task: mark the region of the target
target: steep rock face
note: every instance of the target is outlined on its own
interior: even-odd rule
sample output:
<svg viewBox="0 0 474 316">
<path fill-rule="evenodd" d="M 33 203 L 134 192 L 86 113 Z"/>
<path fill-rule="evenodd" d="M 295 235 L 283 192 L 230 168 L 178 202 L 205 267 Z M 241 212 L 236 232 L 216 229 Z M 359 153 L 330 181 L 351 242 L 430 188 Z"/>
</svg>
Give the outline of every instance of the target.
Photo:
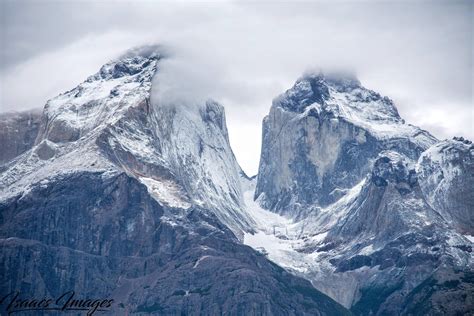
<svg viewBox="0 0 474 316">
<path fill-rule="evenodd" d="M 7 113 L 0 114 L 0 144 L 2 144 L 2 149 L 0 152 L 0 166 L 4 165 L 31 148 L 34 144 L 37 136 L 41 119 L 41 111 L 37 110 L 31 110 L 31 111 Z"/>
<path fill-rule="evenodd" d="M 137 110 L 130 111 L 125 118 L 106 128 L 98 138 L 97 143 L 100 148 L 110 159 L 138 177 L 156 193 L 167 204 L 174 199 L 181 200 L 182 206 L 196 204 L 214 211 L 217 217 L 239 234 L 240 231 L 252 228 L 251 219 L 242 210 L 242 195 L 239 178 L 241 170 L 229 145 L 228 135 L 223 106 L 209 100 L 205 105 L 199 107 L 173 106 L 150 106 L 144 103 L 145 111 Z M 165 182 L 168 188 L 161 186 L 159 182 Z M 140 147 L 134 140 L 140 139 Z"/>
<path fill-rule="evenodd" d="M 238 210 L 243 205 L 240 181 L 241 171 L 229 146 L 223 107 L 211 101 L 196 107 L 177 104 L 172 106 L 153 104 L 151 99 L 152 79 L 163 56 L 159 47 L 147 47 L 131 51 L 109 63 L 79 86 L 49 101 L 42 116 L 41 126 L 35 145 L 0 174 L 0 266 L 1 295 L 18 290 L 28 297 L 57 296 L 63 292 L 73 290 L 83 297 L 112 297 L 115 301 L 112 314 L 149 313 L 160 315 L 186 314 L 191 315 L 345 315 L 348 311 L 328 297 L 314 289 L 308 281 L 293 276 L 239 241 L 243 231 L 251 231 L 254 224 L 244 209 Z"/>
<path fill-rule="evenodd" d="M 421 188 L 426 197 L 429 204 L 442 215 L 444 219 L 460 232 L 465 234 L 474 235 L 474 146 L 471 141 L 465 140 L 461 138 L 454 138 L 456 139 L 443 141 L 433 146 L 421 155 L 418 164 L 418 170 Z"/>
<path fill-rule="evenodd" d="M 265 207 L 283 213 L 291 212 L 295 216 L 309 205 L 317 204 L 324 207 L 336 201 L 363 178 L 369 170 L 371 161 L 383 150 L 395 149 L 413 159 L 417 159 L 419 154 L 436 141 L 429 133 L 413 126 L 405 124 L 399 115 L 391 100 L 361 86 L 357 80 L 350 77 L 325 76 L 326 75 L 308 75 L 299 79 L 293 87 L 274 100 L 270 113 L 263 121 L 263 130 L 262 151 L 255 197 L 259 197 Z"/>
<path fill-rule="evenodd" d="M 472 311 L 474 307 L 473 297 L 469 294 L 474 292 L 474 276 L 472 271 L 454 271 L 446 268 L 437 270 L 431 277 L 427 279 L 413 290 L 407 297 L 400 313 L 404 315 L 428 314 L 437 315 L 448 315 L 452 314 L 463 315 L 469 315 Z M 458 297 L 465 297 L 465 302 L 459 301 Z M 432 290 L 436 287 L 436 291 Z"/>
<path fill-rule="evenodd" d="M 328 238 L 339 238 L 343 240 L 350 238 L 354 239 L 361 234 L 366 235 L 361 238 L 378 238 L 383 242 L 398 237 L 402 233 L 420 225 L 436 223 L 437 215 L 423 200 L 417 180 L 414 163 L 396 152 L 382 152 L 375 161 L 371 172 L 356 200 L 349 208 L 343 220 L 339 221 L 330 231 Z"/>
</svg>

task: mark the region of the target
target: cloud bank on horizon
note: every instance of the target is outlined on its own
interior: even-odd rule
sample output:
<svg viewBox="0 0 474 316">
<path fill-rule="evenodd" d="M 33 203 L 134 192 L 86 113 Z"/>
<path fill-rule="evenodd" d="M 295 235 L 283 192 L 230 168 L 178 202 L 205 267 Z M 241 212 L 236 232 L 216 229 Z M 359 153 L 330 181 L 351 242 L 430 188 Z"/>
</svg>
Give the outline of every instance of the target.
<svg viewBox="0 0 474 316">
<path fill-rule="evenodd" d="M 421 126 L 441 139 L 459 135 L 473 139 L 473 5 L 471 1 L 405 2 L 263 2 L 167 2 L 159 4 L 145 1 L 92 2 L 2 1 L 1 5 L 0 112 L 42 107 L 48 99 L 77 85 L 106 62 L 134 46 L 151 43 L 160 43 L 172 49 L 172 56 L 161 64 L 157 84 L 162 88 L 160 97 L 195 102 L 211 97 L 225 106 L 232 146 L 241 165 L 250 175 L 257 171 L 261 137 L 261 121 L 269 109 L 272 99 L 289 87 L 307 69 L 329 68 L 346 69 L 356 72 L 363 85 L 393 99 L 401 115 L 410 123 Z"/>
</svg>

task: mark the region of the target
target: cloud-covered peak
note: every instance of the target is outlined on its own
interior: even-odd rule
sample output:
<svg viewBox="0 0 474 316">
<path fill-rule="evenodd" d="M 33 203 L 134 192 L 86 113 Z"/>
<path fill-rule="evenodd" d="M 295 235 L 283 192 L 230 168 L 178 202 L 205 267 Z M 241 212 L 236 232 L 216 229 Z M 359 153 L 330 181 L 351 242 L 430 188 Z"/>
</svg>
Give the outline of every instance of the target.
<svg viewBox="0 0 474 316">
<path fill-rule="evenodd" d="M 163 47 L 159 45 L 145 45 L 130 49 L 119 57 L 102 66 L 98 73 L 88 78 L 88 81 L 115 79 L 127 76 L 133 76 L 151 67 L 155 67 L 156 61 L 157 61 L 167 56 Z"/>
</svg>

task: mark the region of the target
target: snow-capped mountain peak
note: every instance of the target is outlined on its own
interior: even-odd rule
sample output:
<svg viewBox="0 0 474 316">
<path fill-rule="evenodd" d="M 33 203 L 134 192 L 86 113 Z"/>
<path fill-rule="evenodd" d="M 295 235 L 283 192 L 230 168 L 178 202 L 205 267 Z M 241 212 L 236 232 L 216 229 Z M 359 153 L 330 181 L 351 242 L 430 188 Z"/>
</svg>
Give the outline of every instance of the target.
<svg viewBox="0 0 474 316">
<path fill-rule="evenodd" d="M 151 95 L 155 75 L 159 75 L 159 61 L 167 56 L 161 46 L 149 46 L 131 50 L 118 58 L 106 64 L 96 73 L 75 88 L 49 100 L 45 107 L 36 144 L 30 151 L 19 157 L 18 163 L 1 175 L 6 190 L 1 193 L 12 197 L 27 186 L 43 181 L 49 181 L 66 172 L 75 173 L 78 169 L 99 172 L 125 172 L 147 186 L 151 194 L 162 204 L 179 209 L 187 209 L 195 205 L 212 212 L 238 235 L 253 227 L 251 218 L 242 210 L 243 198 L 240 183 L 240 168 L 230 147 L 223 106 L 211 100 L 195 107 L 184 104 L 152 104 Z"/>
<path fill-rule="evenodd" d="M 114 123 L 130 106 L 141 103 L 148 97 L 152 84 L 152 79 L 155 74 L 159 60 L 163 57 L 159 46 L 148 46 L 143 48 L 131 50 L 117 59 L 110 62 L 101 67 L 100 71 L 90 77 L 85 81 L 73 89 L 62 94 L 48 101 L 45 107 L 43 122 L 38 138 L 38 142 L 46 138 L 56 143 L 74 141 L 85 135 L 96 127 Z"/>
<path fill-rule="evenodd" d="M 324 206 L 340 198 L 344 191 L 359 183 L 368 171 L 371 162 L 381 151 L 395 148 L 412 159 L 417 159 L 420 153 L 436 142 L 435 138 L 427 132 L 417 127 L 407 124 L 400 117 L 392 101 L 371 90 L 362 87 L 358 80 L 353 78 L 319 74 L 313 75 L 309 74 L 297 80 L 294 86 L 274 100 L 268 116 L 264 119 L 262 155 L 255 198 L 265 194 L 261 199 L 266 207 L 283 210 L 286 205 L 303 205 L 317 200 Z M 265 184 L 272 183 L 271 188 Z M 281 157 L 276 161 L 273 157 Z"/>
<path fill-rule="evenodd" d="M 270 218 L 275 231 L 259 227 L 255 235 L 245 234 L 245 242 L 266 254 L 277 263 L 311 280 L 317 288 L 360 315 L 396 315 L 403 300 L 419 300 L 405 297 L 419 286 L 425 291 L 423 281 L 429 278 L 437 279 L 454 271 L 467 271 L 474 266 L 471 243 L 473 206 L 472 181 L 472 143 L 461 139 L 439 142 L 426 131 L 405 123 L 390 99 L 363 87 L 356 78 L 310 73 L 297 80 L 294 86 L 275 99 L 263 123 L 263 136 L 261 157 L 254 199 L 262 208 L 252 207 L 257 218 Z M 456 291 L 472 290 L 471 282 L 458 277 Z M 439 294 L 444 297 L 446 288 L 440 287 Z M 440 304 L 430 299 L 429 304 Z M 264 212 L 275 213 L 273 217 Z"/>
<path fill-rule="evenodd" d="M 338 119 L 343 119 L 367 130 L 375 136 L 381 138 L 388 138 L 398 135 L 412 138 L 425 145 L 430 144 L 435 140 L 429 133 L 406 123 L 400 116 L 392 100 L 362 86 L 360 82 L 355 76 L 338 73 L 334 74 L 330 73 L 326 75 L 322 73 L 316 74 L 309 73 L 298 79 L 293 87 L 278 97 L 273 102 L 273 107 L 278 107 L 288 111 L 300 113 L 304 115 L 320 116 Z"/>
</svg>

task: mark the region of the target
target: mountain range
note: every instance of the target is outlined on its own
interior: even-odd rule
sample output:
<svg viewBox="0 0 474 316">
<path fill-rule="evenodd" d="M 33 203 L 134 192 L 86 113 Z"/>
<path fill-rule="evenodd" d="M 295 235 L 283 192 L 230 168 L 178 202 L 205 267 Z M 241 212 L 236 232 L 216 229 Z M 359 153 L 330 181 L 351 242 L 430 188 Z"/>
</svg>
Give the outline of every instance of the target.
<svg viewBox="0 0 474 316">
<path fill-rule="evenodd" d="M 197 105 L 160 103 L 154 96 L 162 60 L 169 58 L 161 46 L 152 45 L 133 49 L 105 65 L 76 87 L 49 100 L 42 111 L 0 114 L 0 244 L 0 295 L 19 291 L 23 297 L 56 297 L 70 290 L 84 297 L 111 297 L 115 301 L 109 314 L 210 315 L 468 315 L 474 311 L 474 260 L 472 251 L 474 231 L 474 145 L 461 137 L 440 141 L 426 131 L 403 121 L 391 99 L 363 87 L 352 74 L 306 73 L 290 89 L 275 98 L 263 122 L 262 147 L 258 175 L 249 178 L 240 167 L 230 146 L 224 107 L 212 99 Z"/>
</svg>

